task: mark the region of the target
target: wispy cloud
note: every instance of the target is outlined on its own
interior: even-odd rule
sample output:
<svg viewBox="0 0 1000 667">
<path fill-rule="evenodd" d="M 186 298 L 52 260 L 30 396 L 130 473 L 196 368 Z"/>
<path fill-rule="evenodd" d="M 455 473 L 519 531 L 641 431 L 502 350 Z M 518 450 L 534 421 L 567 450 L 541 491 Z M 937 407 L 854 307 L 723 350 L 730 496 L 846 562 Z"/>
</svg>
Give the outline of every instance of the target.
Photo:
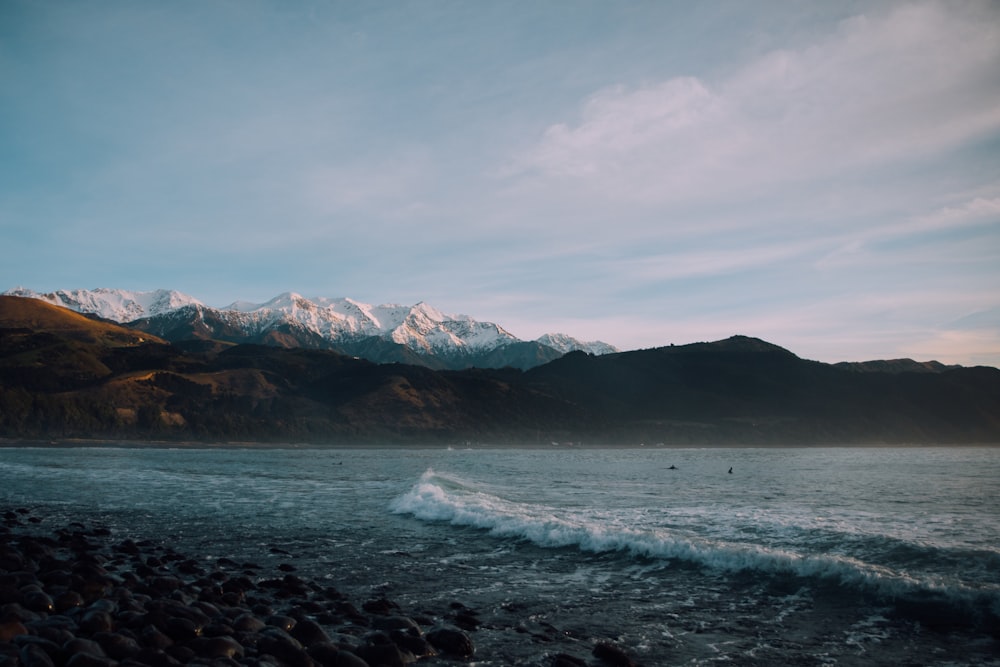
<svg viewBox="0 0 1000 667">
<path fill-rule="evenodd" d="M 849 172 L 912 159 L 959 146 L 1000 129 L 1000 92 L 996 75 L 1000 54 L 1000 23 L 994 6 L 929 4 L 899 6 L 883 15 L 859 16 L 844 22 L 832 36 L 803 49 L 774 51 L 714 81 L 682 76 L 633 88 L 617 85 L 598 91 L 584 102 L 579 119 L 551 124 L 537 145 L 521 158 L 520 166 L 544 184 L 575 182 L 586 191 L 619 200 L 673 203 L 710 198 L 752 197 L 763 189 L 788 188 L 820 178 L 850 178 Z"/>
</svg>

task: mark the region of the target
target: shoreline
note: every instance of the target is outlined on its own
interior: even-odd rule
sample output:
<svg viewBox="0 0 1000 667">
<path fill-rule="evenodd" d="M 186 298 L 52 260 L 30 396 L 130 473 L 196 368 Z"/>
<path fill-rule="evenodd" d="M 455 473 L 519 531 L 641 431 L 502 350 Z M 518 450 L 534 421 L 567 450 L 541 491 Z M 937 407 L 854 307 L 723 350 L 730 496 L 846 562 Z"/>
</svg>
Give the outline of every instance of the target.
<svg viewBox="0 0 1000 667">
<path fill-rule="evenodd" d="M 717 449 L 875 449 L 988 448 L 1000 448 L 1000 442 L 954 443 L 890 443 L 766 444 L 757 443 L 743 445 L 728 443 L 678 444 L 658 443 L 654 444 L 566 443 L 539 444 L 465 443 L 440 444 L 422 443 L 291 443 L 248 441 L 146 440 L 110 440 L 77 438 L 55 439 L 22 439 L 0 438 L 0 448 L 48 449 L 99 448 L 113 449 L 256 450 L 450 450 L 462 451 L 481 450 L 599 450 L 603 449 L 688 450 Z"/>
<path fill-rule="evenodd" d="M 296 566 L 286 561 L 271 566 L 181 553 L 160 539 L 120 539 L 104 526 L 73 521 L 54 527 L 30 509 L 22 508 L 0 510 L 0 663 L 78 667 L 173 667 L 190 663 L 215 667 L 369 667 L 417 664 L 431 666 L 454 665 L 490 656 L 476 656 L 475 634 L 481 622 L 477 611 L 456 600 L 440 611 L 406 610 L 385 596 L 354 602 L 331 583 L 320 583 L 295 575 Z M 596 642 L 590 655 L 601 664 L 635 665 L 626 651 L 608 642 Z M 547 664 L 557 667 L 585 666 L 589 657 L 555 653 Z M 281 556 L 288 552 L 273 546 L 270 553 Z"/>
</svg>

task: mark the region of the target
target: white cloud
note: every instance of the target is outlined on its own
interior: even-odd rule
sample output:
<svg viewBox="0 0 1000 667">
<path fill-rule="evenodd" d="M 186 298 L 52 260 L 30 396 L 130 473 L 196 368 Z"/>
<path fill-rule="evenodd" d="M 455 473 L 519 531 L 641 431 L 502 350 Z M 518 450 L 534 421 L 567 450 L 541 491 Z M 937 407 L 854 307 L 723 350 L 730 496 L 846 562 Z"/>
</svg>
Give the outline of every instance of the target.
<svg viewBox="0 0 1000 667">
<path fill-rule="evenodd" d="M 579 121 L 550 125 L 538 145 L 524 156 L 521 166 L 551 183 L 574 183 L 613 199 L 667 203 L 757 193 L 763 188 L 787 188 L 808 180 L 843 176 L 846 172 L 924 156 L 932 152 L 955 148 L 1000 127 L 1000 22 L 995 5 L 923 4 L 899 6 L 884 16 L 859 16 L 843 23 L 835 34 L 809 48 L 772 52 L 716 81 L 683 76 L 634 88 L 614 86 L 598 91 L 584 102 Z"/>
</svg>

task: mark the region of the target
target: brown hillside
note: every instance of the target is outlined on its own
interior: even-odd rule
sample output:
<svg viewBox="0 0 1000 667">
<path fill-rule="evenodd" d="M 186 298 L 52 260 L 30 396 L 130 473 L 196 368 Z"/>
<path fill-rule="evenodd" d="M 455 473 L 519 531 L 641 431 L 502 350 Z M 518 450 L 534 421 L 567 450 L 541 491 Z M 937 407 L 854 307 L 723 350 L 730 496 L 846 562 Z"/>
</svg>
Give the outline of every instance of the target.
<svg viewBox="0 0 1000 667">
<path fill-rule="evenodd" d="M 110 323 L 92 319 L 68 309 L 52 305 L 36 299 L 0 295 L 0 329 L 25 329 L 35 331 L 45 331 L 83 342 L 98 343 L 110 346 L 129 346 L 147 343 L 167 343 L 161 339 L 148 333 L 135 331 Z"/>
</svg>

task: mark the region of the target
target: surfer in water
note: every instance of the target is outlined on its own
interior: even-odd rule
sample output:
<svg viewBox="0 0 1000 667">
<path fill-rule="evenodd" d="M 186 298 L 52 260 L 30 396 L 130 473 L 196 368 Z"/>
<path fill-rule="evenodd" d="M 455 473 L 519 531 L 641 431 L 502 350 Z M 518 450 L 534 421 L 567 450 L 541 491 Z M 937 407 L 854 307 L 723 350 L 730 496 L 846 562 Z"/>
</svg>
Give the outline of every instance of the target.
<svg viewBox="0 0 1000 667">
<path fill-rule="evenodd" d="M 731 466 L 728 471 L 728 474 L 732 474 L 733 473 L 733 469 Z"/>
</svg>

